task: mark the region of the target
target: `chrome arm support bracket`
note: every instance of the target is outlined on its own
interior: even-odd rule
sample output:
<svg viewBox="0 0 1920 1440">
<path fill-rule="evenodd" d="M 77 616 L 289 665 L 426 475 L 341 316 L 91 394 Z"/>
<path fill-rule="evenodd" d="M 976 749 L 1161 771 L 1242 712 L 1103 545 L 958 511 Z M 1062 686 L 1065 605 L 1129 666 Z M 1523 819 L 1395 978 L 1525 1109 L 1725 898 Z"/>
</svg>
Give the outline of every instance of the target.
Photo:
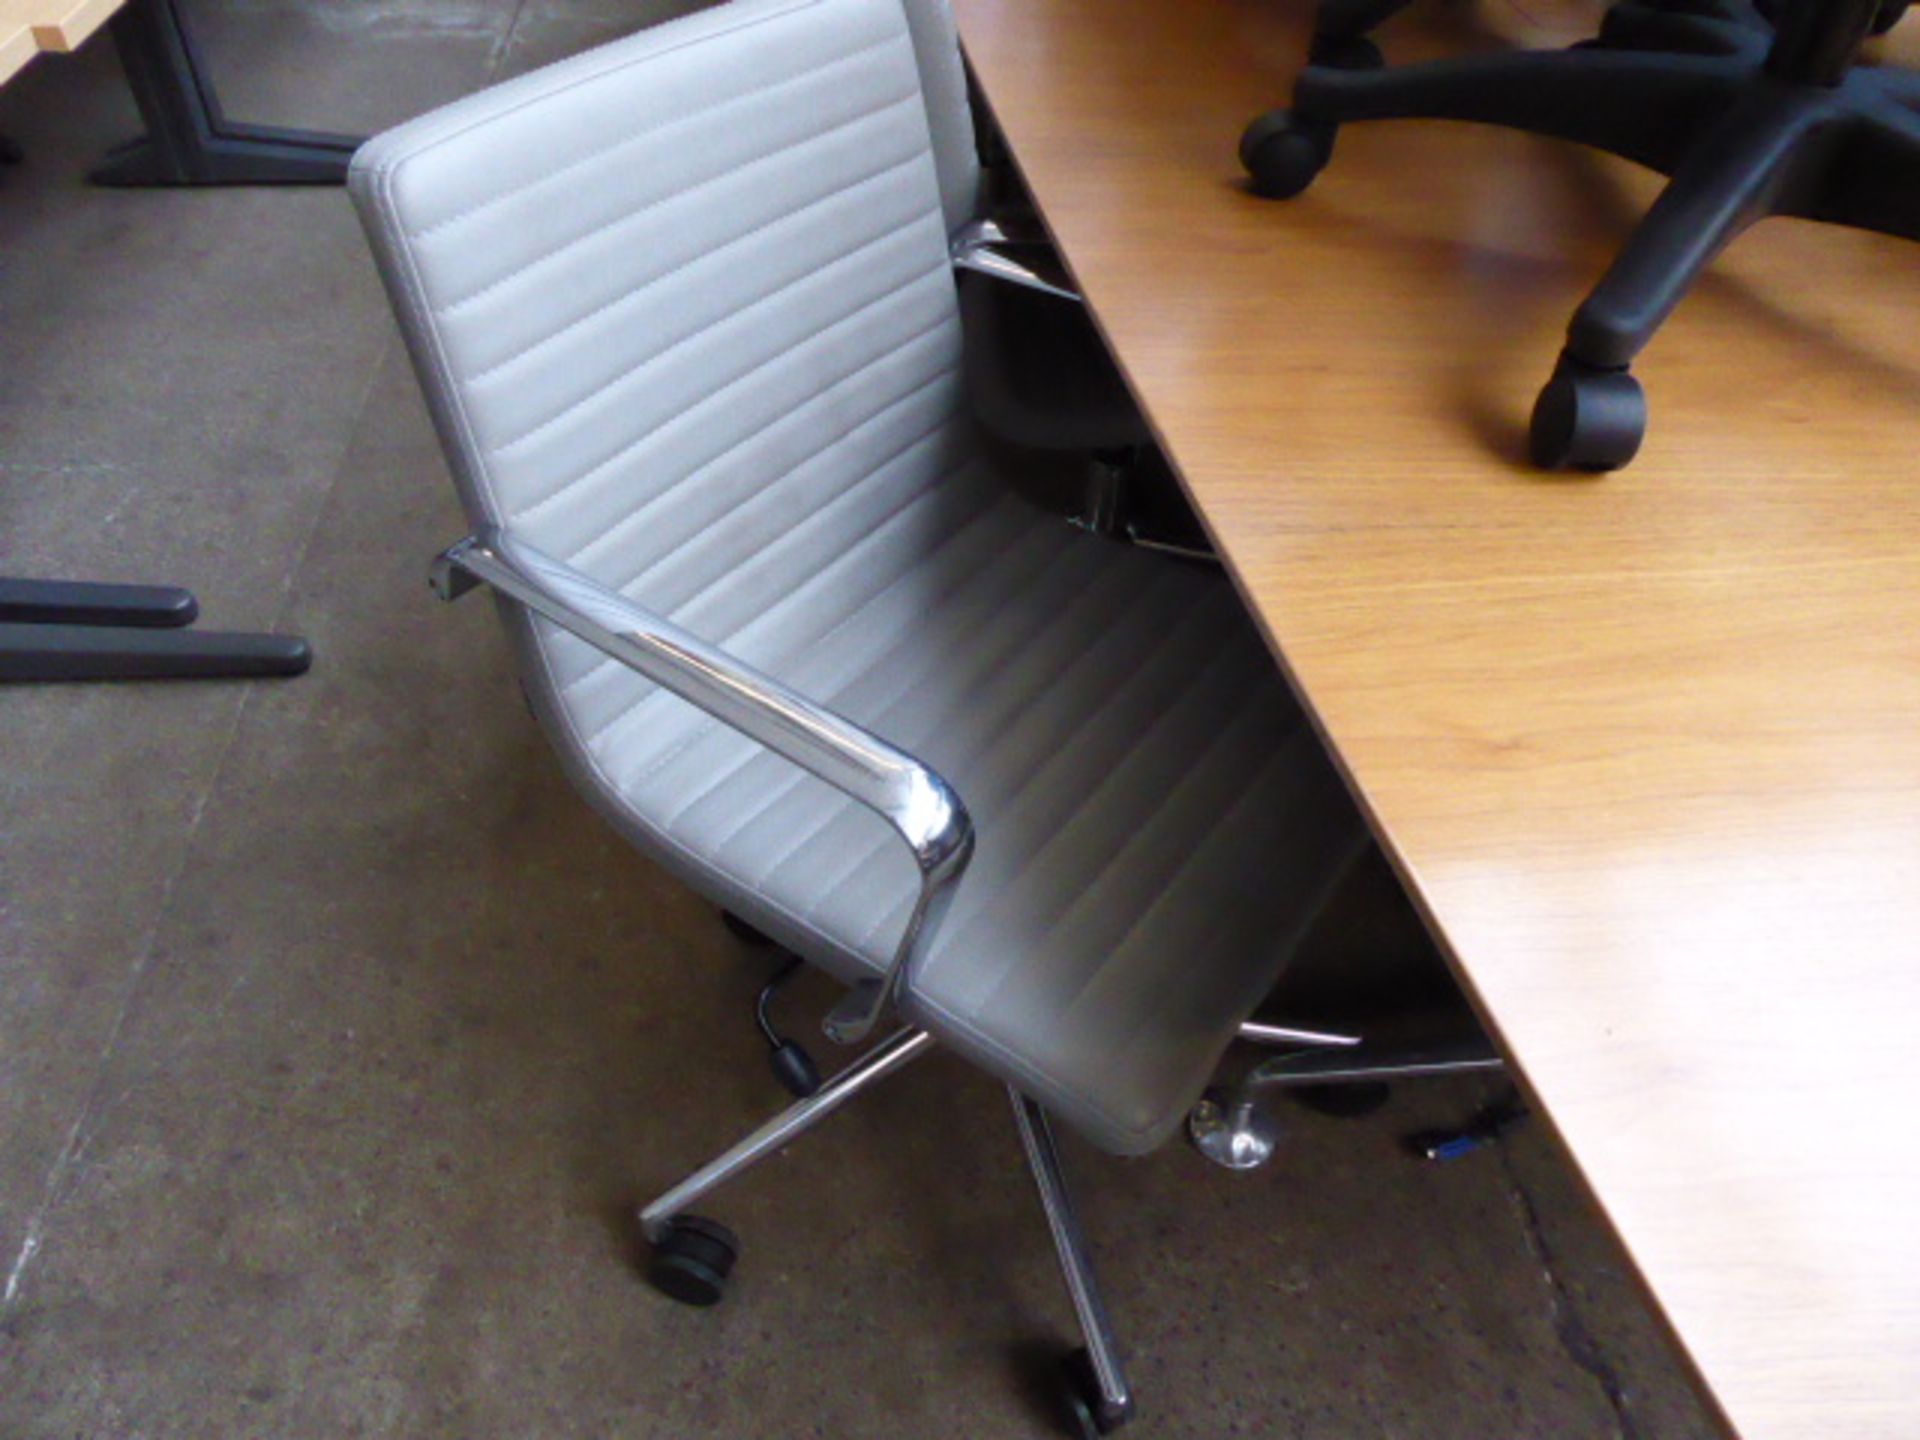
<svg viewBox="0 0 1920 1440">
<path fill-rule="evenodd" d="M 1076 290 L 1043 275 L 1040 271 L 996 247 L 1016 247 L 1021 243 L 1012 237 L 996 221 L 985 219 L 971 222 L 955 234 L 950 242 L 950 256 L 955 269 L 973 271 L 997 280 L 1035 290 L 1080 304 L 1083 298 Z"/>
<path fill-rule="evenodd" d="M 908 846 L 920 873 L 920 892 L 884 978 L 861 982 L 829 1022 L 829 1033 L 844 1044 L 858 1042 L 889 1011 L 925 950 L 973 853 L 973 824 L 960 797 L 939 774 L 912 756 L 580 572 L 490 525 L 448 549 L 433 562 L 432 584 L 443 599 L 453 600 L 482 582 L 828 783 L 883 818 Z"/>
</svg>

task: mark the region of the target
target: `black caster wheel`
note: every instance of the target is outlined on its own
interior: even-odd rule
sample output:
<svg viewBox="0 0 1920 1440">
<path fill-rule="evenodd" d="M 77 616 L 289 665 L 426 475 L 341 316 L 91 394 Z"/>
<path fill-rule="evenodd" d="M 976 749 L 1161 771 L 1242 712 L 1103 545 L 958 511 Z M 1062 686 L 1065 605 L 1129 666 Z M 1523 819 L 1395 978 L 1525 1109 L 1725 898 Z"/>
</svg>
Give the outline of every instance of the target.
<svg viewBox="0 0 1920 1440">
<path fill-rule="evenodd" d="M 770 946 L 774 943 L 771 938 L 755 928 L 730 911 L 722 911 L 721 918 L 726 929 L 738 939 L 747 944 L 758 947 Z"/>
<path fill-rule="evenodd" d="M 818 1068 L 808 1052 L 796 1042 L 784 1039 L 770 1051 L 770 1065 L 777 1082 L 790 1094 L 797 1099 L 809 1098 L 818 1092 L 822 1083 Z"/>
<path fill-rule="evenodd" d="M 1088 1351 L 1082 1346 L 1061 1358 L 1060 1387 L 1069 1434 L 1084 1440 L 1097 1440 L 1118 1430 L 1133 1416 L 1132 1401 L 1116 1406 L 1107 1401 L 1102 1394 Z"/>
<path fill-rule="evenodd" d="M 1638 451 L 1647 427 L 1648 413 L 1644 389 L 1628 371 L 1598 370 L 1564 358 L 1536 402 L 1529 431 L 1532 462 L 1543 468 L 1609 471 L 1626 465 Z"/>
<path fill-rule="evenodd" d="M 1244 132 L 1240 144 L 1240 158 L 1253 183 L 1254 192 L 1267 198 L 1288 199 L 1304 191 L 1330 160 L 1336 129 L 1334 123 L 1305 118 L 1288 111 L 1272 111 L 1255 119 Z"/>
<path fill-rule="evenodd" d="M 1376 70 L 1384 66 L 1384 56 L 1376 43 L 1365 36 L 1316 35 L 1311 44 L 1309 58 L 1311 64 L 1328 68 L 1347 70 Z"/>
<path fill-rule="evenodd" d="M 719 1302 L 724 1295 L 726 1281 L 737 1259 L 738 1242 L 731 1232 L 718 1223 L 695 1215 L 674 1216 L 665 1235 L 653 1244 L 647 1271 L 647 1281 L 662 1293 L 683 1304 L 706 1308 Z"/>
<path fill-rule="evenodd" d="M 1295 1102 L 1317 1113 L 1338 1119 L 1358 1119 L 1374 1114 L 1384 1106 L 1391 1097 L 1391 1086 L 1382 1082 L 1362 1082 L 1348 1084 L 1293 1087 L 1290 1093 Z"/>
</svg>

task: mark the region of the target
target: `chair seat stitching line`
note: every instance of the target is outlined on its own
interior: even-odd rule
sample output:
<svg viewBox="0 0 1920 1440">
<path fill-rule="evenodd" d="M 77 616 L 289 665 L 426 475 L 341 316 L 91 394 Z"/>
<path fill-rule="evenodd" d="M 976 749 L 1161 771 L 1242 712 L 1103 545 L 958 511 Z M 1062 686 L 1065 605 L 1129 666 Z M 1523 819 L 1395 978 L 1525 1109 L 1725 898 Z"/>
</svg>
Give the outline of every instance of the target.
<svg viewBox="0 0 1920 1440">
<path fill-rule="evenodd" d="M 665 138 L 679 128 L 712 118 L 732 106 L 761 100 L 843 68 L 854 68 L 876 52 L 909 40 L 908 36 L 894 35 L 868 44 L 824 64 L 747 91 L 738 92 L 713 103 L 675 116 L 669 121 L 626 134 L 571 161 L 558 170 L 543 171 L 535 180 L 497 193 L 461 211 L 419 229 L 404 232 L 408 241 L 423 242 L 441 231 L 483 213 L 539 187 L 562 178 L 629 145 Z"/>
<path fill-rule="evenodd" d="M 567 240 L 473 290 L 435 307 L 434 312 L 441 320 L 449 319 L 505 286 L 554 261 L 608 231 L 643 218 L 663 206 L 688 197 L 761 166 L 790 159 L 794 153 L 867 123 L 890 110 L 907 105 L 919 98 L 913 92 L 893 96 L 828 129 L 812 132 L 788 145 L 761 154 L 631 210 L 627 210 L 590 229 L 570 236 Z"/>
</svg>

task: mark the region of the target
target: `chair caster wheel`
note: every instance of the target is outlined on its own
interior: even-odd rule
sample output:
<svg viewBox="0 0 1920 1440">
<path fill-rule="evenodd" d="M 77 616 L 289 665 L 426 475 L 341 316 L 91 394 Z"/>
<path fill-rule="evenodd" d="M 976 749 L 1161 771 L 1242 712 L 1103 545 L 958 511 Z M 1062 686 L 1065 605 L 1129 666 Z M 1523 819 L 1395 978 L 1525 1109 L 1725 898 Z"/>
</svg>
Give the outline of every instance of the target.
<svg viewBox="0 0 1920 1440">
<path fill-rule="evenodd" d="M 1132 1418 L 1133 1408 L 1130 1398 L 1117 1406 L 1103 1396 L 1088 1350 L 1081 1346 L 1062 1357 L 1060 1368 L 1060 1387 L 1069 1433 L 1083 1440 L 1094 1440 L 1117 1431 Z"/>
<path fill-rule="evenodd" d="M 698 1216 L 686 1215 L 673 1217 L 665 1234 L 653 1244 L 646 1277 L 654 1288 L 680 1303 L 700 1307 L 715 1305 L 723 1297 L 726 1281 L 737 1259 L 738 1241 L 725 1226 Z"/>
<path fill-rule="evenodd" d="M 1366 36 L 1316 35 L 1311 44 L 1309 62 L 1316 66 L 1345 70 L 1376 70 L 1384 66 L 1384 56 L 1376 43 Z"/>
<path fill-rule="evenodd" d="M 805 1099 L 817 1093 L 822 1083 L 818 1069 L 809 1053 L 796 1042 L 785 1040 L 770 1051 L 770 1066 L 778 1083 L 790 1094 L 799 1099 Z"/>
<path fill-rule="evenodd" d="M 1536 402 L 1530 426 L 1530 447 L 1533 463 L 1544 468 L 1607 471 L 1624 466 L 1635 456 L 1646 431 L 1648 412 L 1644 389 L 1629 372 L 1596 369 L 1564 357 Z"/>
<path fill-rule="evenodd" d="M 1289 199 L 1305 190 L 1330 160 L 1336 128 L 1333 123 L 1302 117 L 1288 111 L 1273 111 L 1256 118 L 1244 131 L 1240 144 L 1240 160 L 1251 178 L 1255 192 L 1265 198 Z"/>
</svg>

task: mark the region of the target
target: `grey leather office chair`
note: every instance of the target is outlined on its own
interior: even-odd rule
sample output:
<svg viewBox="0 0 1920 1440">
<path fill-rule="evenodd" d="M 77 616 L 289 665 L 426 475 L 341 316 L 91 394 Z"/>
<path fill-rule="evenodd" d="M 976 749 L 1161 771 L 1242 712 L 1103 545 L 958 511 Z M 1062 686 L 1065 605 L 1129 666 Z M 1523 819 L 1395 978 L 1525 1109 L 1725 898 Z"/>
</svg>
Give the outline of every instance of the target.
<svg viewBox="0 0 1920 1440">
<path fill-rule="evenodd" d="M 943 5 L 892 0 L 736 0 L 488 90 L 373 140 L 355 159 L 350 180 L 474 532 L 435 565 L 443 596 L 484 582 L 497 592 L 537 714 L 581 790 L 627 838 L 722 906 L 847 985 L 828 1034 L 869 1048 L 821 1087 L 642 1209 L 655 1284 L 682 1301 L 719 1299 L 738 1242 L 692 1210 L 710 1191 L 937 1042 L 1006 1083 L 1087 1344 L 1066 1365 L 1068 1399 L 1087 1434 L 1114 1429 L 1132 1407 L 1054 1152 L 1050 1116 L 1115 1154 L 1147 1152 L 1172 1135 L 1365 835 L 1355 809 L 1227 583 L 1216 573 L 1096 539 L 1027 504 L 984 459 L 964 401 L 953 249 L 972 217 L 975 163 L 954 36 Z"/>
</svg>

